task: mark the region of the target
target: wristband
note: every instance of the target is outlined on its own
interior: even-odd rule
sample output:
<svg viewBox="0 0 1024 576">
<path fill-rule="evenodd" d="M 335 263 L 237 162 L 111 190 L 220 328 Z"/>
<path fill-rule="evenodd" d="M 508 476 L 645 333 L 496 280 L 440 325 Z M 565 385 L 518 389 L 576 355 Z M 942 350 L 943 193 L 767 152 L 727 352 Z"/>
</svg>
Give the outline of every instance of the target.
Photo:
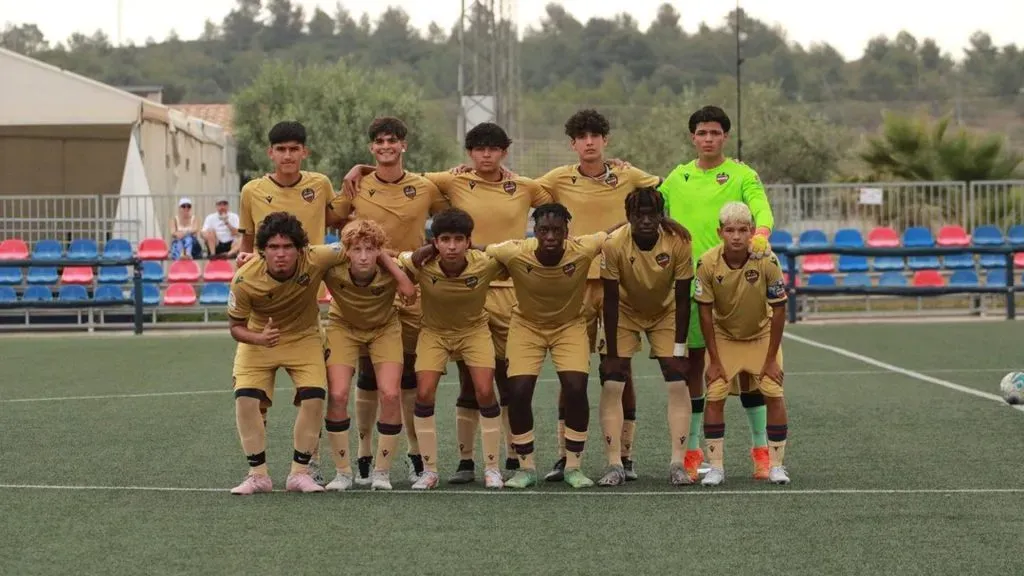
<svg viewBox="0 0 1024 576">
<path fill-rule="evenodd" d="M 678 357 L 688 357 L 688 350 L 686 342 L 681 343 L 674 343 L 673 356 Z"/>
</svg>

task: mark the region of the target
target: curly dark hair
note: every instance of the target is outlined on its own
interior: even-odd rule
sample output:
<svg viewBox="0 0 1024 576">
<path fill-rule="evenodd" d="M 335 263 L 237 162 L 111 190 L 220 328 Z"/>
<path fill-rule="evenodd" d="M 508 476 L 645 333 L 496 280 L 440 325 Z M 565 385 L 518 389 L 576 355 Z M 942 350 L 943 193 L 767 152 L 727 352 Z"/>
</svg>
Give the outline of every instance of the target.
<svg viewBox="0 0 1024 576">
<path fill-rule="evenodd" d="M 559 203 L 548 203 L 538 206 L 534 211 L 532 217 L 534 221 L 535 225 L 545 216 L 548 215 L 563 219 L 567 226 L 572 217 L 568 209 L 563 205 Z"/>
<path fill-rule="evenodd" d="M 691 134 L 695 133 L 698 125 L 702 123 L 709 123 L 714 122 L 719 123 L 724 133 L 728 134 L 731 128 L 731 122 L 729 117 L 724 110 L 716 106 L 704 106 L 691 115 L 688 122 L 688 127 Z"/>
<path fill-rule="evenodd" d="M 466 133 L 465 138 L 465 150 L 471 150 L 475 148 L 490 147 L 495 147 L 506 151 L 512 142 L 504 129 L 496 123 L 486 122 L 475 126 Z"/>
<path fill-rule="evenodd" d="M 408 130 L 406 126 L 400 119 L 393 117 L 378 117 L 372 121 L 368 129 L 368 137 L 371 142 L 381 135 L 392 135 L 400 141 L 406 140 L 408 134 Z"/>
<path fill-rule="evenodd" d="M 474 222 L 471 216 L 468 212 L 457 208 L 450 208 L 441 212 L 434 216 L 431 225 L 431 233 L 435 239 L 442 234 L 461 234 L 470 237 L 474 228 Z"/>
<path fill-rule="evenodd" d="M 588 133 L 607 137 L 610 132 L 610 123 L 603 115 L 593 109 L 585 109 L 577 112 L 568 119 L 565 124 L 565 134 L 574 140 L 583 136 Z"/>
<path fill-rule="evenodd" d="M 294 121 L 282 121 L 274 125 L 270 130 L 268 134 L 268 140 L 271 146 L 288 142 L 296 142 L 303 145 L 306 145 L 307 135 L 306 128 L 300 122 Z"/>
<path fill-rule="evenodd" d="M 268 243 L 274 236 L 281 235 L 290 239 L 298 250 L 304 249 L 309 243 L 307 234 L 297 217 L 287 212 L 275 212 L 268 215 L 259 226 L 255 239 L 257 249 L 261 252 L 265 250 Z"/>
<path fill-rule="evenodd" d="M 667 234 L 671 236 L 678 236 L 687 241 L 691 240 L 691 236 L 688 230 L 676 221 L 665 216 L 665 204 L 663 195 L 655 187 L 641 187 L 635 189 L 627 195 L 625 202 L 625 210 L 628 219 L 642 208 L 653 208 L 655 213 L 659 215 L 659 226 Z"/>
</svg>

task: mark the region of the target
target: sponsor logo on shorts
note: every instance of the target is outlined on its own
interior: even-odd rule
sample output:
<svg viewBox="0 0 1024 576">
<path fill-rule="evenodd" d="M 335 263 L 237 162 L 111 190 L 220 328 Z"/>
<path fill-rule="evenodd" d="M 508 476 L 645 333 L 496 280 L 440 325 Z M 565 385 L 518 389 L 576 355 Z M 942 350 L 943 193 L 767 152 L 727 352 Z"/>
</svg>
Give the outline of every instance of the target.
<svg viewBox="0 0 1024 576">
<path fill-rule="evenodd" d="M 298 285 L 305 287 L 310 285 L 311 279 L 309 273 L 303 273 L 298 277 L 296 281 Z"/>
<path fill-rule="evenodd" d="M 576 263 L 569 263 L 563 266 L 563 271 L 567 276 L 572 277 L 576 270 Z"/>
<path fill-rule="evenodd" d="M 403 192 L 406 197 L 410 199 L 415 198 L 416 194 L 416 187 L 409 185 L 403 188 Z"/>
<path fill-rule="evenodd" d="M 753 284 L 757 282 L 760 277 L 760 273 L 756 270 L 746 270 L 744 273 L 744 277 L 748 283 Z"/>
<path fill-rule="evenodd" d="M 503 190 L 508 194 L 513 194 L 517 191 L 517 186 L 515 182 L 511 181 L 506 181 L 503 185 Z"/>
<path fill-rule="evenodd" d="M 655 258 L 655 262 L 662 268 L 666 268 L 669 264 L 671 259 L 668 253 L 663 252 L 658 254 Z"/>
<path fill-rule="evenodd" d="M 308 203 L 312 203 L 315 198 L 315 191 L 311 188 L 306 188 L 301 191 L 301 198 Z"/>
<path fill-rule="evenodd" d="M 465 279 L 465 285 L 471 289 L 476 287 L 479 283 L 479 279 L 474 276 L 470 276 Z"/>
</svg>

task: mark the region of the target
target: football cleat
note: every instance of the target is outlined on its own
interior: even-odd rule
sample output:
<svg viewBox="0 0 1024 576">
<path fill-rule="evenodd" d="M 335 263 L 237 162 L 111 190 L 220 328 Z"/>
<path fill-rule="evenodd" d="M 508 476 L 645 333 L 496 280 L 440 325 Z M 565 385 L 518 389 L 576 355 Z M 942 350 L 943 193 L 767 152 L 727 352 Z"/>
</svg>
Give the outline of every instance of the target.
<svg viewBox="0 0 1024 576">
<path fill-rule="evenodd" d="M 756 447 L 751 449 L 751 457 L 754 467 L 753 478 L 757 480 L 765 480 L 769 479 L 769 471 L 770 465 L 768 448 L 766 446 L 762 447 Z"/>
<path fill-rule="evenodd" d="M 475 464 L 473 460 L 460 460 L 457 470 L 448 480 L 448 484 L 467 484 L 475 481 Z"/>
<path fill-rule="evenodd" d="M 579 469 L 572 469 L 564 472 L 563 477 L 565 483 L 576 489 L 582 488 L 586 488 L 594 486 L 594 482 L 589 478 Z"/>
<path fill-rule="evenodd" d="M 325 486 L 326 491 L 336 491 L 338 492 L 345 491 L 351 488 L 353 484 L 353 475 L 350 473 L 338 472 L 333 480 Z"/>
<path fill-rule="evenodd" d="M 536 470 L 523 468 L 517 471 L 510 479 L 505 482 L 505 487 L 516 489 L 525 489 L 536 485 L 537 481 L 537 475 Z"/>
<path fill-rule="evenodd" d="M 408 454 L 408 458 L 410 463 L 409 474 L 409 480 L 412 484 L 419 480 L 424 471 L 422 456 L 419 454 Z"/>
<path fill-rule="evenodd" d="M 371 481 L 370 473 L 371 474 L 372 456 L 366 456 L 362 457 L 358 457 L 357 464 L 358 473 L 354 481 L 356 485 L 365 486 L 370 485 Z"/>
<path fill-rule="evenodd" d="M 784 466 L 776 466 L 770 468 L 768 476 L 768 481 L 773 484 L 785 485 L 790 483 L 790 479 L 787 471 Z"/>
<path fill-rule="evenodd" d="M 566 458 L 562 457 L 556 462 L 551 470 L 544 476 L 544 480 L 549 482 L 562 481 L 564 477 L 564 473 L 566 462 Z"/>
<path fill-rule="evenodd" d="M 308 473 L 313 480 L 318 484 L 322 486 L 326 484 L 326 482 L 323 476 L 319 461 L 316 459 L 311 459 L 308 465 Z"/>
<path fill-rule="evenodd" d="M 249 475 L 239 485 L 231 489 L 231 494 L 238 495 L 250 495 L 260 493 L 268 493 L 272 492 L 272 481 L 270 477 L 265 475 Z"/>
<path fill-rule="evenodd" d="M 635 461 L 631 459 L 626 458 L 622 458 L 622 462 L 624 471 L 625 480 L 629 481 L 633 481 L 638 479 L 638 475 L 635 470 Z"/>
<path fill-rule="evenodd" d="M 705 475 L 701 482 L 702 486 L 718 486 L 724 483 L 725 479 L 724 469 L 712 467 Z"/>
<path fill-rule="evenodd" d="M 411 487 L 414 490 L 427 490 L 436 488 L 439 483 L 439 477 L 438 473 L 430 471 L 425 471 Z"/>
<path fill-rule="evenodd" d="M 626 473 L 623 466 L 615 465 L 610 465 L 607 469 L 604 475 L 598 480 L 597 484 L 604 487 L 615 486 L 622 486 L 626 481 Z"/>
<path fill-rule="evenodd" d="M 503 488 L 504 484 L 501 472 L 497 469 L 491 468 L 484 471 L 485 488 L 492 489 L 499 489 Z"/>
<path fill-rule="evenodd" d="M 370 474 L 371 486 L 371 490 L 382 490 L 389 491 L 393 489 L 390 481 L 390 475 L 389 471 L 379 470 L 375 470 Z"/>
<path fill-rule="evenodd" d="M 676 462 L 670 465 L 669 474 L 669 481 L 671 485 L 678 486 L 691 485 L 694 481 L 681 463 Z"/>
<path fill-rule="evenodd" d="M 684 460 L 684 467 L 691 479 L 691 481 L 697 481 L 700 475 L 700 468 L 703 461 L 703 452 L 699 450 L 688 450 L 685 455 Z"/>
<path fill-rule="evenodd" d="M 312 477 L 307 473 L 297 473 L 288 475 L 286 483 L 286 490 L 290 492 L 313 493 L 326 491 L 324 487 L 314 481 Z"/>
</svg>

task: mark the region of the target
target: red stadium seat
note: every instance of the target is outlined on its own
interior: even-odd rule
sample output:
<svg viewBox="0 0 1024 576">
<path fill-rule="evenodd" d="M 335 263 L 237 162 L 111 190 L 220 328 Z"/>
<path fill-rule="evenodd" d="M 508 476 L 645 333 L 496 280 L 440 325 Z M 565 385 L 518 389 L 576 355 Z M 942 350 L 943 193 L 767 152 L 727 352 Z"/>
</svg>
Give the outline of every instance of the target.
<svg viewBox="0 0 1024 576">
<path fill-rule="evenodd" d="M 204 268 L 203 278 L 205 282 L 230 282 L 234 276 L 234 268 L 230 261 L 226 260 L 209 260 Z"/>
<path fill-rule="evenodd" d="M 970 245 L 970 239 L 963 227 L 957 225 L 943 226 L 939 232 L 936 243 L 940 246 L 966 246 Z"/>
<path fill-rule="evenodd" d="M 163 302 L 165 306 L 191 306 L 195 304 L 197 300 L 197 294 L 192 284 L 184 283 L 175 283 L 168 286 L 165 293 Z"/>
<path fill-rule="evenodd" d="M 88 266 L 64 267 L 61 277 L 62 284 L 91 284 L 94 280 L 94 275 L 93 268 Z"/>
<path fill-rule="evenodd" d="M 900 244 L 899 236 L 895 230 L 889 227 L 877 227 L 870 231 L 867 238 L 867 246 L 872 247 L 898 247 Z"/>
<path fill-rule="evenodd" d="M 1024 252 L 1017 252 L 1014 256 L 1014 267 L 1019 268 L 1024 268 Z"/>
<path fill-rule="evenodd" d="M 162 238 L 148 238 L 141 241 L 138 248 L 138 255 L 140 259 L 147 260 L 164 260 L 168 257 L 169 249 L 167 244 Z"/>
<path fill-rule="evenodd" d="M 835 263 L 831 255 L 827 254 L 811 254 L 813 255 L 802 256 L 801 270 L 806 273 L 814 273 L 821 272 L 830 273 L 835 271 Z"/>
<path fill-rule="evenodd" d="M 178 260 L 171 263 L 168 273 L 168 282 L 196 282 L 200 277 L 200 272 L 198 264 L 193 260 Z"/>
<path fill-rule="evenodd" d="M 942 276 L 937 270 L 920 270 L 915 272 L 912 279 L 912 285 L 916 287 L 941 287 L 946 285 L 945 279 Z"/>
<path fill-rule="evenodd" d="M 29 255 L 29 251 L 27 245 L 23 240 L 17 239 L 8 239 L 0 242 L 0 260 L 16 260 L 27 259 Z"/>
</svg>

